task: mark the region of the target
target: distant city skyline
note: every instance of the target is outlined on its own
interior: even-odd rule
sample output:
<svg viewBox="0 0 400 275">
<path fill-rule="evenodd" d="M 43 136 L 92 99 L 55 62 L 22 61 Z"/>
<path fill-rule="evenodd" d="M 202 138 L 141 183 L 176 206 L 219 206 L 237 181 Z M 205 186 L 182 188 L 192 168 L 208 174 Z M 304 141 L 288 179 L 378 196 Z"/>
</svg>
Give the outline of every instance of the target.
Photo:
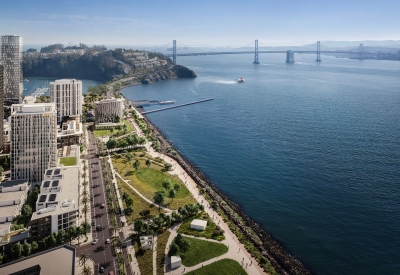
<svg viewBox="0 0 400 275">
<path fill-rule="evenodd" d="M 18 35 L 24 37 L 24 44 L 45 44 L 62 43 L 66 46 L 69 42 L 90 44 L 112 44 L 145 46 L 156 45 L 160 46 L 171 42 L 175 38 L 183 46 L 224 46 L 241 47 L 249 44 L 257 38 L 260 42 L 260 46 L 299 45 L 314 43 L 318 40 L 325 41 L 400 40 L 397 26 L 400 22 L 397 12 L 400 7 L 400 1 L 345 1 L 341 0 L 325 2 L 312 0 L 298 1 L 208 1 L 162 1 L 142 2 L 122 0 L 104 2 L 91 0 L 81 1 L 76 0 L 57 2 L 45 0 L 38 0 L 34 3 L 23 0 L 2 2 L 0 13 L 0 35 Z"/>
</svg>

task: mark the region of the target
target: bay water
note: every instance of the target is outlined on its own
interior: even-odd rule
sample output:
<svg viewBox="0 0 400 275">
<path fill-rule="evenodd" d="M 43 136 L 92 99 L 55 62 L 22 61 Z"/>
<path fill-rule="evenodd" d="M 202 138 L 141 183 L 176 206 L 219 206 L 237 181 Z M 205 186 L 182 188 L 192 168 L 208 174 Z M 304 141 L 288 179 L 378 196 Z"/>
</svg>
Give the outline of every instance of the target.
<svg viewBox="0 0 400 275">
<path fill-rule="evenodd" d="M 121 91 L 126 97 L 135 100 L 176 100 L 176 105 L 211 97 L 214 101 L 148 114 L 149 119 L 161 129 L 180 151 L 206 174 L 220 190 L 241 206 L 251 217 L 316 274 L 400 274 L 400 62 L 369 60 L 354 60 L 323 56 L 321 63 L 315 62 L 315 55 L 295 55 L 296 64 L 287 64 L 283 54 L 260 54 L 260 65 L 253 65 L 253 55 L 178 57 L 177 62 L 195 71 L 198 77 L 194 79 L 177 79 L 125 88 Z M 165 106 L 145 106 L 145 110 L 157 109 Z M 239 77 L 244 77 L 245 83 L 236 83 Z"/>
</svg>

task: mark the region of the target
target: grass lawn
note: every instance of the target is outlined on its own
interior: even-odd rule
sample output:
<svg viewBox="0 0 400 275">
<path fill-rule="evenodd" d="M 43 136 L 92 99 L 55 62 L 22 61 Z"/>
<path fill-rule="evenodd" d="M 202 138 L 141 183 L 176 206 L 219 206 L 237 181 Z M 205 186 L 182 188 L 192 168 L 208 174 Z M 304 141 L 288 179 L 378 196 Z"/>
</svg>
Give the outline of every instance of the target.
<svg viewBox="0 0 400 275">
<path fill-rule="evenodd" d="M 165 206 L 171 209 L 176 209 L 180 206 L 183 206 L 187 204 L 196 202 L 196 200 L 190 196 L 191 194 L 182 181 L 175 175 L 171 175 L 163 171 L 163 168 L 158 165 L 152 164 L 149 169 L 145 164 L 145 158 L 138 157 L 140 164 L 140 168 L 136 171 L 132 165 L 136 159 L 128 161 L 125 156 L 120 155 L 112 157 L 113 165 L 114 167 L 121 176 L 130 181 L 129 183 L 147 198 L 153 201 L 154 193 L 157 191 L 163 190 L 162 183 L 165 179 L 169 179 L 171 182 L 171 189 L 176 184 L 180 185 L 180 189 L 173 200 L 169 198 L 165 198 Z"/>
<path fill-rule="evenodd" d="M 178 252 L 182 260 L 182 264 L 188 267 L 194 266 L 200 263 L 224 254 L 228 252 L 228 247 L 223 244 L 212 242 L 197 239 L 186 237 L 183 238 L 188 241 L 190 245 L 190 247 L 186 253 Z"/>
<path fill-rule="evenodd" d="M 110 136 L 111 134 L 115 134 L 119 132 L 123 132 L 123 129 L 122 126 L 120 130 L 116 129 L 112 132 L 108 129 L 100 130 L 94 130 L 94 135 L 95 137 L 106 136 Z M 135 130 L 131 123 L 130 123 L 128 119 L 123 119 L 124 124 L 127 125 L 127 133 L 129 133 Z"/>
<path fill-rule="evenodd" d="M 239 274 L 243 275 L 247 274 L 245 270 L 243 268 L 239 263 L 231 259 L 223 259 L 208 265 L 195 270 L 185 274 L 190 275 L 228 275 Z"/>
<path fill-rule="evenodd" d="M 133 206 L 133 212 L 130 216 L 126 216 L 128 224 L 133 224 L 134 221 L 138 219 L 143 218 L 142 217 L 139 213 L 144 210 L 149 209 L 150 213 L 148 217 L 153 217 L 159 215 L 160 211 L 159 213 L 158 207 L 153 206 L 144 200 L 135 192 L 130 188 L 123 181 L 118 178 L 117 179 L 117 183 L 120 190 L 121 197 L 123 193 L 123 192 L 127 192 L 133 200 L 134 201 Z M 123 202 L 124 206 L 124 208 L 126 207 L 125 202 Z"/>
<path fill-rule="evenodd" d="M 63 157 L 65 158 L 60 158 L 60 164 L 61 164 L 65 166 L 73 166 L 77 165 L 77 158 L 75 157 Z"/>
<path fill-rule="evenodd" d="M 177 232 L 183 234 L 190 235 L 198 237 L 204 237 L 208 239 L 215 239 L 219 241 L 220 241 L 225 239 L 224 235 L 213 236 L 213 233 L 217 225 L 213 222 L 213 221 L 205 212 L 201 212 L 196 215 L 196 216 L 185 219 L 182 224 L 179 228 Z M 193 219 L 199 219 L 206 220 L 208 221 L 206 229 L 204 231 L 200 231 L 190 228 L 190 225 Z"/>
<path fill-rule="evenodd" d="M 140 270 L 140 274 L 145 275 L 153 275 L 153 253 L 152 249 L 148 250 L 139 250 L 139 242 L 138 240 L 134 242 L 134 247 L 136 256 L 139 266 Z"/>
<path fill-rule="evenodd" d="M 164 274 L 164 262 L 165 250 L 168 239 L 170 235 L 170 231 L 166 230 L 165 231 L 157 235 L 157 250 L 156 263 L 157 273 L 155 274 Z"/>
</svg>

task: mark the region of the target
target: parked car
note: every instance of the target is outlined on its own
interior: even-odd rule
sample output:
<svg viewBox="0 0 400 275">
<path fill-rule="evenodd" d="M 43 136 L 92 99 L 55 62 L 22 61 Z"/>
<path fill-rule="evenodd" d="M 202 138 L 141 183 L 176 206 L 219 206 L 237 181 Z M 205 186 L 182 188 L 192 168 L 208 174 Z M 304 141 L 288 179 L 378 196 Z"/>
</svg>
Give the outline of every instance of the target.
<svg viewBox="0 0 400 275">
<path fill-rule="evenodd" d="M 105 243 L 108 244 L 110 244 L 110 239 L 106 239 Z"/>
<path fill-rule="evenodd" d="M 93 245 L 97 244 L 98 240 L 99 239 L 94 239 L 92 242 Z"/>
<path fill-rule="evenodd" d="M 101 266 L 99 270 L 100 273 L 104 273 L 104 267 Z"/>
<path fill-rule="evenodd" d="M 92 221 L 91 225 L 94 226 L 95 226 L 95 221 Z"/>
<path fill-rule="evenodd" d="M 104 208 L 105 206 L 104 202 L 103 204 L 101 204 L 100 208 Z"/>
</svg>

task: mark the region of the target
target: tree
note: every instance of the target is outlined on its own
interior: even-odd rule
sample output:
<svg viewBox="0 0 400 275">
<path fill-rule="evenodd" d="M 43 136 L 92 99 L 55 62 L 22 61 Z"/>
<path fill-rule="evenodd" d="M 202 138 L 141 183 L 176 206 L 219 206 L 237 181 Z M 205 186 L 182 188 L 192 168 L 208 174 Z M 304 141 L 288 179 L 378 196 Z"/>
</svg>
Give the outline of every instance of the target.
<svg viewBox="0 0 400 275">
<path fill-rule="evenodd" d="M 168 163 L 167 163 L 165 164 L 164 165 L 165 169 L 168 171 L 172 168 L 172 164 Z"/>
<path fill-rule="evenodd" d="M 125 211 L 126 215 L 130 216 L 133 212 L 133 207 L 131 206 L 127 206 L 125 209 Z"/>
<path fill-rule="evenodd" d="M 76 231 L 75 226 L 70 226 L 68 229 L 68 237 L 70 241 L 70 246 L 73 239 L 74 239 L 76 235 Z"/>
<path fill-rule="evenodd" d="M 39 241 L 38 245 L 40 250 L 44 250 L 48 247 L 47 246 L 45 239 L 41 239 L 43 240 Z"/>
<path fill-rule="evenodd" d="M 21 213 L 23 216 L 30 217 L 32 214 L 32 209 L 30 205 L 26 204 L 22 207 Z"/>
<path fill-rule="evenodd" d="M 83 234 L 87 235 L 89 232 L 90 234 L 91 228 L 90 224 L 86 221 L 82 223 L 81 226 L 83 230 Z"/>
<path fill-rule="evenodd" d="M 82 262 L 84 266 L 86 266 L 86 262 L 89 258 L 89 255 L 85 252 L 83 252 L 79 257 L 79 261 L 81 264 Z"/>
<path fill-rule="evenodd" d="M 179 192 L 180 188 L 180 185 L 176 183 L 174 185 L 174 190 L 177 192 Z"/>
<path fill-rule="evenodd" d="M 136 160 L 133 165 L 133 166 L 137 171 L 139 169 L 140 165 L 140 164 L 139 160 Z"/>
<path fill-rule="evenodd" d="M 169 190 L 171 187 L 171 183 L 169 179 L 165 179 L 162 183 L 162 185 L 164 189 Z"/>
<path fill-rule="evenodd" d="M 82 212 L 84 213 L 85 217 L 85 222 L 87 219 L 87 214 L 89 210 L 87 205 L 85 204 L 82 208 Z"/>
<path fill-rule="evenodd" d="M 139 219 L 135 221 L 134 224 L 134 230 L 140 234 L 143 230 L 145 222 L 141 219 Z"/>
<path fill-rule="evenodd" d="M 32 250 L 31 244 L 27 243 L 23 244 L 23 252 L 24 256 L 29 256 L 31 254 L 31 250 Z"/>
<path fill-rule="evenodd" d="M 0 177 L 4 176 L 3 175 L 4 169 L 1 165 L 0 167 Z"/>
<path fill-rule="evenodd" d="M 21 256 L 23 249 L 22 245 L 18 243 L 17 243 L 13 245 L 11 249 L 12 256 L 17 259 L 18 258 Z"/>
<path fill-rule="evenodd" d="M 123 243 L 120 237 L 118 236 L 114 236 L 116 237 L 112 237 L 111 242 L 112 240 L 112 244 L 116 247 L 120 247 L 121 248 L 123 244 Z"/>
<path fill-rule="evenodd" d="M 53 234 L 49 235 L 49 236 L 45 238 L 46 245 L 49 247 L 53 247 L 56 246 L 56 242 L 57 243 L 55 238 Z"/>
<path fill-rule="evenodd" d="M 179 232 L 178 234 L 174 241 L 178 246 L 180 251 L 185 252 L 189 249 L 190 245 L 188 241 L 185 239 L 183 237 Z"/>
<path fill-rule="evenodd" d="M 176 255 L 178 253 L 179 249 L 178 245 L 173 242 L 170 246 L 169 248 L 168 255 L 170 257 Z"/>
<path fill-rule="evenodd" d="M 113 229 L 114 233 L 114 236 L 116 234 L 117 226 L 117 222 L 115 218 L 111 220 L 110 224 Z"/>
<path fill-rule="evenodd" d="M 132 159 L 132 155 L 131 154 L 127 154 L 126 157 L 129 163 Z M 131 145 L 129 142 L 127 143 L 130 145 Z"/>
<path fill-rule="evenodd" d="M 161 204 L 163 204 L 165 200 L 165 192 L 166 191 L 163 190 L 155 192 L 154 197 L 154 202 L 158 204 L 159 206 L 159 208 L 161 208 Z"/>
<path fill-rule="evenodd" d="M 128 207 L 133 205 L 133 201 L 134 203 L 133 199 L 129 196 L 125 199 L 125 202 Z"/>
<path fill-rule="evenodd" d="M 172 200 L 173 202 L 173 200 L 176 196 L 176 191 L 174 189 L 170 189 L 172 190 L 169 190 L 169 198 L 173 199 Z"/>
<path fill-rule="evenodd" d="M 118 123 L 122 120 L 121 119 L 118 115 L 116 116 L 115 117 L 115 122 Z"/>
<path fill-rule="evenodd" d="M 114 138 L 110 138 L 106 144 L 106 145 L 108 149 L 112 149 L 116 147 L 117 147 L 118 143 L 118 141 Z M 110 129 L 113 130 L 113 128 Z"/>
<path fill-rule="evenodd" d="M 82 271 L 83 275 L 92 275 L 93 273 L 92 269 L 88 266 L 84 266 L 83 270 Z"/>
<path fill-rule="evenodd" d="M 68 236 L 66 236 L 66 232 L 63 230 L 59 230 L 61 231 L 58 231 L 56 239 L 57 244 L 59 244 L 59 245 L 64 243 L 65 242 L 65 238 Z"/>
<path fill-rule="evenodd" d="M 31 249 L 32 251 L 36 251 L 38 248 L 38 243 L 35 241 L 33 241 L 31 245 Z"/>
<path fill-rule="evenodd" d="M 148 168 L 150 168 L 151 164 L 151 163 L 150 159 L 146 159 L 146 163 L 145 163 Z"/>
</svg>

